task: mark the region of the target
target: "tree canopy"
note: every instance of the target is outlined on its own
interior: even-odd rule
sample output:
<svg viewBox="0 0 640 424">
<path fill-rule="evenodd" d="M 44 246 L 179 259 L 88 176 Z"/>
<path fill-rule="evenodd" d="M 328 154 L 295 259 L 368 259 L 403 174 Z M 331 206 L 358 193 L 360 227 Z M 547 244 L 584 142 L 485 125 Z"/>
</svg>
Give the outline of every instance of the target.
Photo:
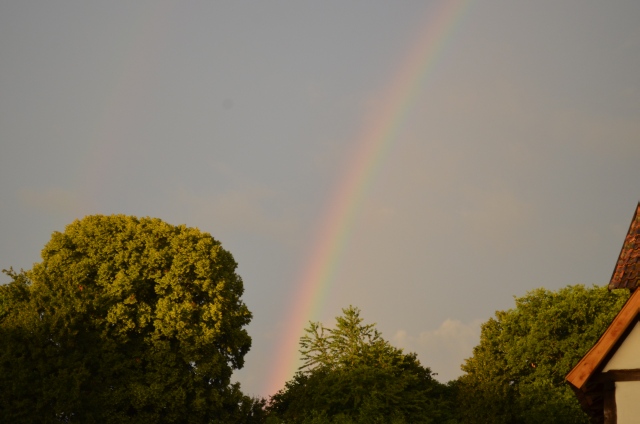
<svg viewBox="0 0 640 424">
<path fill-rule="evenodd" d="M 269 407 L 271 415 L 290 423 L 419 423 L 444 422 L 448 411 L 444 404 L 444 386 L 433 379 L 430 369 L 422 366 L 413 353 L 406 354 L 383 339 L 373 324 L 363 324 L 359 309 L 351 307 L 343 310 L 343 316 L 336 317 L 336 328 L 328 328 L 319 323 L 310 323 L 300 342 L 303 365 L 293 379 L 286 383 L 286 387 L 271 398 Z"/>
<path fill-rule="evenodd" d="M 473 355 L 461 366 L 465 374 L 456 383 L 458 390 L 458 411 L 462 422 L 469 423 L 589 423 L 589 418 L 581 410 L 574 393 L 564 381 L 565 376 L 598 339 L 627 300 L 629 294 L 625 290 L 609 292 L 606 287 L 587 287 L 580 285 L 566 287 L 555 292 L 540 288 L 515 299 L 516 308 L 506 311 L 500 311 L 482 326 L 480 344 L 474 348 Z"/>
<path fill-rule="evenodd" d="M 42 260 L 27 271 L 4 270 L 13 281 L 0 287 L 0 415 L 6 422 L 159 423 L 301 423 L 305 424 L 404 423 L 548 423 L 575 424 L 589 421 L 563 378 L 600 337 L 628 298 L 628 292 L 597 287 L 571 286 L 555 291 L 537 289 L 515 299 L 515 308 L 498 312 L 482 326 L 480 343 L 462 366 L 465 375 L 445 386 L 434 379 L 430 369 L 421 365 L 414 353 L 405 353 L 384 339 L 374 324 L 365 324 L 357 307 L 344 308 L 333 328 L 311 321 L 299 343 L 303 366 L 265 406 L 265 401 L 242 395 L 239 385 L 230 383 L 233 370 L 241 368 L 252 341 L 244 328 L 252 318 L 241 298 L 244 289 L 232 255 L 207 233 L 184 226 L 172 226 L 158 219 L 95 215 L 73 222 L 62 232 L 55 232 L 42 251 Z"/>
<path fill-rule="evenodd" d="M 239 403 L 250 409 L 251 403 L 230 380 L 233 369 L 241 368 L 252 341 L 243 327 L 250 322 L 251 314 L 241 299 L 244 284 L 235 271 L 237 265 L 232 256 L 210 235 L 195 228 L 170 225 L 158 219 L 133 217 L 121 215 L 104 216 L 96 215 L 72 222 L 63 232 L 55 232 L 42 251 L 42 261 L 26 272 L 5 271 L 14 280 L 0 288 L 0 413 L 7 422 L 218 422 L 233 422 Z"/>
</svg>

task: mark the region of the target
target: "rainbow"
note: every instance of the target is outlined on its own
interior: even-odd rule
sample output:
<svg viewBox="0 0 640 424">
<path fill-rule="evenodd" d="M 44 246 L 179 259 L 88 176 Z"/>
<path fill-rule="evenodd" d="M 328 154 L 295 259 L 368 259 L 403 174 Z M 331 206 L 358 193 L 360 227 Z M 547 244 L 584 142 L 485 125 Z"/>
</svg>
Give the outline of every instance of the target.
<svg viewBox="0 0 640 424">
<path fill-rule="evenodd" d="M 322 307 L 362 201 L 372 182 L 375 172 L 386 155 L 427 79 L 432 73 L 440 53 L 470 4 L 470 0 L 443 0 L 436 8 L 428 10 L 426 22 L 416 44 L 412 46 L 407 57 L 380 98 L 384 99 L 381 108 L 364 122 L 373 123 L 363 129 L 357 143 L 356 153 L 353 161 L 349 163 L 348 171 L 333 196 L 321 223 L 312 254 L 300 281 L 297 294 L 293 299 L 293 304 L 286 320 L 287 326 L 280 344 L 276 362 L 264 392 L 271 394 L 284 387 L 284 382 L 291 378 L 297 369 L 299 339 L 308 323 Z"/>
</svg>

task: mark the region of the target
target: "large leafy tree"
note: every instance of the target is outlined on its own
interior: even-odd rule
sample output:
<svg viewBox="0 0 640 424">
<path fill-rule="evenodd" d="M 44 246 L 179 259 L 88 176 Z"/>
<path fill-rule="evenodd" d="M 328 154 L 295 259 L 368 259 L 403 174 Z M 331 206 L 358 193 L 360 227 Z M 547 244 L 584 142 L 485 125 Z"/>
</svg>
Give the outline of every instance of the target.
<svg viewBox="0 0 640 424">
<path fill-rule="evenodd" d="M 210 234 L 184 226 L 172 226 L 158 219 L 113 216 L 90 216 L 69 225 L 64 232 L 55 232 L 42 252 L 42 261 L 26 272 L 6 271 L 14 280 L 0 289 L 0 416 L 10 422 L 234 422 L 240 408 L 251 408 L 252 401 L 241 394 L 238 386 L 230 383 L 232 370 L 241 367 L 251 341 L 244 328 L 252 317 L 241 299 L 244 284 L 236 272 L 236 261 Z"/>
<path fill-rule="evenodd" d="M 414 354 L 406 354 L 383 339 L 373 324 L 363 324 L 358 308 L 350 307 L 343 310 L 343 316 L 337 317 L 335 328 L 328 328 L 319 323 L 311 323 L 300 342 L 303 366 L 291 381 L 287 382 L 285 388 L 272 397 L 269 407 L 272 419 L 276 417 L 288 423 L 417 423 L 444 422 L 448 412 L 444 396 L 445 387 L 433 379 L 430 369 L 422 366 Z"/>
<path fill-rule="evenodd" d="M 598 339 L 624 304 L 629 294 L 625 291 L 609 292 L 606 288 L 577 285 L 553 291 L 541 288 L 515 299 L 516 308 L 506 311 L 500 311 L 482 326 L 480 345 L 474 348 L 473 355 L 461 366 L 465 374 L 455 384 L 459 391 L 458 401 L 461 422 L 470 423 L 588 423 L 589 419 L 581 410 L 573 392 L 564 381 L 565 376 Z"/>
</svg>

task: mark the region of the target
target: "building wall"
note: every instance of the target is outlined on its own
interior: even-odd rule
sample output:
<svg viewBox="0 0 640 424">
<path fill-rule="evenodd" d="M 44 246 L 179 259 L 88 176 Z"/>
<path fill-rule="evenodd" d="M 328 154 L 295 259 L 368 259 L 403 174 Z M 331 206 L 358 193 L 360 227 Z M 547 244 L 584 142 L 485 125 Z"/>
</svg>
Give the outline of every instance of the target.
<svg viewBox="0 0 640 424">
<path fill-rule="evenodd" d="M 610 370 L 629 369 L 640 369 L 640 326 L 637 322 L 634 327 L 622 344 L 616 351 L 612 357 L 604 367 L 603 372 L 606 372 Z"/>
<path fill-rule="evenodd" d="M 640 381 L 617 381 L 615 384 L 615 408 L 617 417 L 616 424 L 640 424 Z M 614 370 L 623 370 L 640 369 L 640 323 L 635 323 L 631 331 L 604 367 L 603 372 Z"/>
<path fill-rule="evenodd" d="M 640 404 L 639 400 L 640 394 L 640 381 L 623 381 L 615 383 L 615 394 L 617 417 L 617 424 L 636 424 L 640 422 Z"/>
</svg>

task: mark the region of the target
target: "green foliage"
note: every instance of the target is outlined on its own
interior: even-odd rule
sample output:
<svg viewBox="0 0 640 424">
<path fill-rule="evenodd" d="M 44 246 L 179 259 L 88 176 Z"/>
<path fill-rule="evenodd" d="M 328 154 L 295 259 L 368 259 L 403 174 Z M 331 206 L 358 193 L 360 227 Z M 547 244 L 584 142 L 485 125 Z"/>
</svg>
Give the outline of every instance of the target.
<svg viewBox="0 0 640 424">
<path fill-rule="evenodd" d="M 373 324 L 363 325 L 358 308 L 351 307 L 343 310 L 344 315 L 337 318 L 335 330 L 318 323 L 311 323 L 300 343 L 304 364 L 291 381 L 287 382 L 285 388 L 272 397 L 269 407 L 272 416 L 284 420 L 274 422 L 299 423 L 421 423 L 444 422 L 449 411 L 445 399 L 445 387 L 432 378 L 431 370 L 421 366 L 415 354 L 404 354 L 402 350 L 394 347 L 384 340 Z"/>
<path fill-rule="evenodd" d="M 252 404 L 230 381 L 232 370 L 240 367 L 252 341 L 243 327 L 249 323 L 251 314 L 241 300 L 243 285 L 232 256 L 210 235 L 185 226 L 171 226 L 160 219 L 113 216 L 90 216 L 69 225 L 63 233 L 55 232 L 42 252 L 42 261 L 26 272 L 7 271 L 14 281 L 0 288 L 0 412 L 6 422 L 136 422 L 239 422 L 239 406 Z"/>
<path fill-rule="evenodd" d="M 234 414 L 230 414 L 227 418 L 229 423 L 238 424 L 261 424 L 265 423 L 267 418 L 266 403 L 266 399 L 262 398 L 255 398 L 244 396 L 240 402 L 238 411 Z"/>
<path fill-rule="evenodd" d="M 624 304 L 628 297 L 627 291 L 609 292 L 606 288 L 577 285 L 564 288 L 554 292 L 540 288 L 516 299 L 516 308 L 506 311 L 497 311 L 495 317 L 483 324 L 480 343 L 474 350 L 473 356 L 466 360 L 462 368 L 466 373 L 455 384 L 458 394 L 461 422 L 470 423 L 589 423 L 588 417 L 581 410 L 573 392 L 564 381 L 565 376 L 598 339 Z"/>
<path fill-rule="evenodd" d="M 336 369 L 361 365 L 386 367 L 401 355 L 401 350 L 392 346 L 382 338 L 374 324 L 363 325 L 359 309 L 352 307 L 343 310 L 344 316 L 336 317 L 336 329 L 325 328 L 321 323 L 315 323 L 311 322 L 309 328 L 305 329 L 306 335 L 301 338 L 300 342 L 302 358 L 304 363 L 301 369 L 313 369 L 319 367 L 326 367 L 330 369 Z"/>
</svg>

